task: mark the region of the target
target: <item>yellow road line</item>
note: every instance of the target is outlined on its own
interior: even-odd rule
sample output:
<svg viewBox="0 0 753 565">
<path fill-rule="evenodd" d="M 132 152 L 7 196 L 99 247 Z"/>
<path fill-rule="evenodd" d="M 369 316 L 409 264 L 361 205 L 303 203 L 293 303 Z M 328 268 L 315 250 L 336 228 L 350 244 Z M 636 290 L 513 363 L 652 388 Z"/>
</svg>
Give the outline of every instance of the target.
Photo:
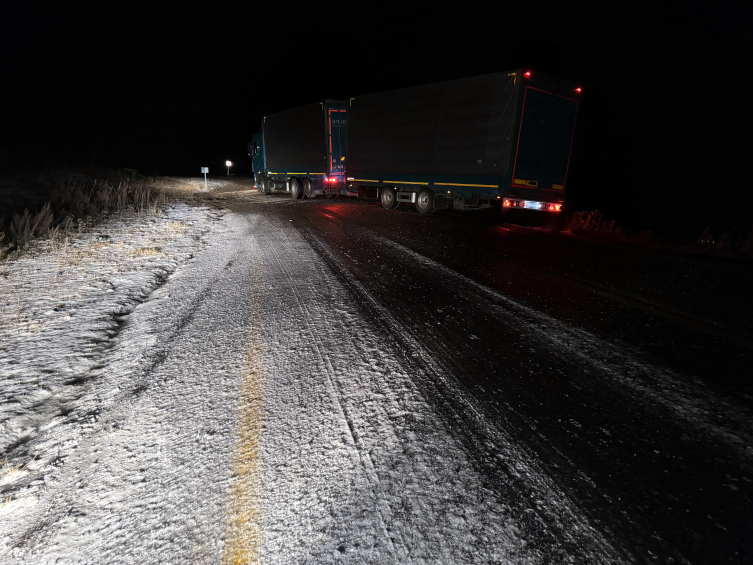
<svg viewBox="0 0 753 565">
<path fill-rule="evenodd" d="M 386 180 L 385 183 L 403 184 L 420 185 L 426 185 L 429 183 L 421 182 L 416 182 L 396 181 L 392 181 Z"/>
<path fill-rule="evenodd" d="M 232 476 L 229 490 L 225 522 L 225 543 L 222 559 L 223 565 L 257 564 L 261 562 L 262 530 L 262 512 L 261 503 L 263 470 L 262 463 L 262 435 L 264 416 L 264 346 L 261 337 L 263 315 L 259 285 L 250 285 L 255 295 L 252 299 L 251 328 L 239 396 L 237 435 L 233 451 Z"/>
</svg>

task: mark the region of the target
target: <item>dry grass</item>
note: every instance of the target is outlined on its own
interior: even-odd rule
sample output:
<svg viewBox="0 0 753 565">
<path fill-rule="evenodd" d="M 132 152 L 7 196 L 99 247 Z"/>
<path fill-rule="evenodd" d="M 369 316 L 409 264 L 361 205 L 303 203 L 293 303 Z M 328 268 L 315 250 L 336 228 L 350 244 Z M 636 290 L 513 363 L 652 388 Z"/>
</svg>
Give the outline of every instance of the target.
<svg viewBox="0 0 753 565">
<path fill-rule="evenodd" d="M 9 462 L 6 455 L 5 461 L 0 464 L 0 485 L 8 484 L 14 481 L 26 473 L 26 467 L 36 459 L 36 456 L 21 467 L 21 465 L 15 465 Z"/>
<path fill-rule="evenodd" d="M 575 212 L 571 220 L 563 231 L 567 233 L 571 233 L 588 236 L 598 236 L 617 239 L 624 239 L 628 236 L 626 230 L 616 225 L 616 221 L 605 221 L 603 214 L 596 211 L 584 211 L 582 212 Z"/>
<path fill-rule="evenodd" d="M 129 252 L 129 256 L 134 257 L 149 256 L 153 256 L 161 254 L 161 247 L 144 247 L 140 248 L 134 249 Z"/>
<path fill-rule="evenodd" d="M 8 251 L 13 247 L 13 242 L 5 243 L 6 235 L 4 232 L 0 232 L 0 261 L 6 256 Z"/>
<path fill-rule="evenodd" d="M 708 253 L 721 255 L 753 257 L 753 226 L 747 236 L 736 234 L 727 228 L 716 235 L 709 226 L 691 242 L 683 243 L 672 243 L 658 236 L 652 230 L 646 230 L 629 233 L 623 228 L 616 225 L 615 221 L 605 221 L 604 215 L 596 211 L 574 212 L 571 220 L 562 231 L 583 236 L 610 240 L 625 241 L 654 247 L 669 248 L 679 251 L 695 253 Z"/>
<path fill-rule="evenodd" d="M 169 222 L 165 229 L 170 233 L 178 235 L 182 235 L 188 229 L 188 224 L 181 222 L 177 221 L 175 222 Z"/>
<path fill-rule="evenodd" d="M 116 183 L 96 179 L 92 182 L 70 181 L 63 183 L 53 192 L 50 200 L 35 214 L 26 209 L 23 214 L 14 214 L 7 233 L 0 232 L 0 261 L 12 253 L 18 255 L 27 250 L 30 243 L 37 238 L 49 237 L 55 240 L 62 240 L 74 231 L 80 233 L 91 227 L 108 214 L 131 213 L 142 215 L 156 214 L 163 206 L 176 199 L 192 195 L 195 191 L 192 186 L 182 187 L 178 180 L 149 178 L 143 181 L 122 178 Z M 182 233 L 185 229 L 178 221 L 172 230 Z"/>
</svg>

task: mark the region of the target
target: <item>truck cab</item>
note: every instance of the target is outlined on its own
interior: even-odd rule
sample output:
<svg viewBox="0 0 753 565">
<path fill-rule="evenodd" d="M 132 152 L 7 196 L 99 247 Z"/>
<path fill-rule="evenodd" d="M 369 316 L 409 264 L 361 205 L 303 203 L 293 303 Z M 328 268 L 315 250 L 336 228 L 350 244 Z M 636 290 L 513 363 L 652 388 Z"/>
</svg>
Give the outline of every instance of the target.
<svg viewBox="0 0 753 565">
<path fill-rule="evenodd" d="M 254 176 L 255 187 L 263 192 L 264 190 L 262 186 L 265 171 L 264 156 L 264 149 L 263 132 L 260 131 L 252 135 L 252 140 L 248 146 L 248 154 L 252 160 L 252 169 Z"/>
</svg>

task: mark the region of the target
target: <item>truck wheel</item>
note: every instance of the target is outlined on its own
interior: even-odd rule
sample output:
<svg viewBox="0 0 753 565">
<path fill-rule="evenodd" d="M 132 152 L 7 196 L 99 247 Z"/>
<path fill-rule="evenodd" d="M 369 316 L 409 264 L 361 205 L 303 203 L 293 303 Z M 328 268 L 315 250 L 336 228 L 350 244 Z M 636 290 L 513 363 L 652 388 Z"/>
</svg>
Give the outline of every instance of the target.
<svg viewBox="0 0 753 565">
<path fill-rule="evenodd" d="M 388 210 L 397 208 L 399 202 L 397 199 L 397 194 L 395 189 L 391 187 L 382 187 L 381 192 L 380 199 L 383 207 Z"/>
<path fill-rule="evenodd" d="M 270 185 L 269 181 L 266 177 L 262 176 L 260 178 L 260 182 L 259 186 L 261 193 L 265 195 L 269 195 L 270 193 Z"/>
<path fill-rule="evenodd" d="M 313 189 L 312 183 L 310 179 L 306 178 L 303 182 L 303 189 L 304 197 L 307 198 L 314 198 Z"/>
<path fill-rule="evenodd" d="M 292 178 L 289 182 L 290 182 L 290 191 L 292 199 L 301 199 L 303 196 L 303 191 L 300 180 L 296 178 Z"/>
<path fill-rule="evenodd" d="M 420 214 L 425 214 L 430 213 L 434 211 L 434 196 L 432 191 L 428 188 L 422 188 L 418 193 L 416 199 L 416 208 Z"/>
</svg>

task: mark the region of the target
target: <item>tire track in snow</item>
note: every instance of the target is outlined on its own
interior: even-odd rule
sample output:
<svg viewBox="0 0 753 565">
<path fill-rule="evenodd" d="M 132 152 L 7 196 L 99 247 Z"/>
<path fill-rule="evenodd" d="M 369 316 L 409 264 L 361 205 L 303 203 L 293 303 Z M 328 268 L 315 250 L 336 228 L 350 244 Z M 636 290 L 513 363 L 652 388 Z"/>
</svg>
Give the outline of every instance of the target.
<svg viewBox="0 0 753 565">
<path fill-rule="evenodd" d="M 536 518 L 527 527 L 527 536 L 544 535 L 537 541 L 548 546 L 552 553 L 557 553 L 559 544 L 567 546 L 567 555 L 556 555 L 557 559 L 569 560 L 576 552 L 579 560 L 618 563 L 628 559 L 611 546 L 604 536 L 590 525 L 588 518 L 578 509 L 578 505 L 563 492 L 545 470 L 534 454 L 518 443 L 501 427 L 489 421 L 451 376 L 452 371 L 442 366 L 421 344 L 420 340 L 371 295 L 321 239 L 307 228 L 302 232 L 311 245 L 325 260 L 336 274 L 343 278 L 355 296 L 387 327 L 390 334 L 397 338 L 397 346 L 405 350 L 413 361 L 413 369 L 420 373 L 425 382 L 438 383 L 437 392 L 445 399 L 451 399 L 461 410 L 452 416 L 459 425 L 473 425 L 477 432 L 473 440 L 475 446 L 485 450 L 492 446 L 491 453 L 504 462 L 510 479 L 502 487 L 506 495 L 516 499 L 508 503 L 519 512 L 531 513 Z M 532 504 L 527 493 L 535 493 L 536 504 Z M 546 507 L 540 507 L 538 501 L 546 501 Z M 551 560 L 555 557 L 551 553 L 546 559 Z M 389 239 L 384 241 L 393 244 Z"/>
<path fill-rule="evenodd" d="M 359 304 L 375 300 L 366 292 L 358 292 L 327 256 L 326 247 L 304 228 L 301 235 L 283 228 L 289 224 L 271 220 L 263 247 L 269 258 L 270 284 L 278 284 L 279 298 L 270 300 L 270 325 L 276 329 L 278 344 L 270 344 L 269 387 L 276 390 L 267 401 L 273 413 L 264 441 L 271 468 L 265 468 L 265 511 L 279 514 L 271 525 L 265 516 L 265 534 L 275 539 L 264 542 L 263 557 L 276 562 L 296 562 L 291 535 L 306 540 L 298 560 L 364 562 L 486 562 L 490 563 L 625 562 L 625 558 L 605 540 L 537 464 L 534 456 L 489 426 L 478 433 L 479 442 L 495 442 L 499 456 L 507 459 L 515 477 L 508 479 L 502 493 L 489 490 L 470 463 L 460 442 L 462 434 L 449 430 L 445 419 L 434 413 L 415 382 L 433 380 L 472 411 L 476 410 L 439 365 L 424 360 L 401 359 L 391 336 L 400 325 L 390 315 L 375 324 L 370 313 L 365 318 Z M 375 546 L 351 554 L 343 544 L 333 556 L 325 552 L 328 540 L 337 545 L 337 536 L 353 539 L 374 539 L 371 528 L 381 542 L 394 537 L 393 549 L 406 551 L 403 559 L 393 552 L 378 554 Z M 351 455 L 337 455 L 337 437 L 333 429 L 310 429 L 321 423 L 338 427 Z M 310 447 L 320 433 L 335 444 L 313 444 L 337 459 L 323 460 Z M 556 506 L 555 515 L 542 516 L 532 493 Z M 307 469 L 307 461 L 324 461 L 326 469 Z M 298 422 L 282 421 L 286 414 L 298 414 Z M 360 517 L 377 510 L 372 521 Z M 284 492 L 279 492 L 280 477 L 285 478 Z M 366 477 L 362 487 L 354 471 Z M 349 470 L 350 460 L 356 460 L 358 469 Z M 291 503 L 292 509 L 278 507 Z"/>
<path fill-rule="evenodd" d="M 417 262 L 433 270 L 438 271 L 472 289 L 498 311 L 503 303 L 506 309 L 500 312 L 506 316 L 515 315 L 519 324 L 559 351 L 597 369 L 599 373 L 608 376 L 615 382 L 636 391 L 641 397 L 649 399 L 671 410 L 678 418 L 719 438 L 745 458 L 753 460 L 753 417 L 745 407 L 711 392 L 698 378 L 687 383 L 671 370 L 658 368 L 641 359 L 638 353 L 618 347 L 597 337 L 588 331 L 573 327 L 483 285 L 431 259 L 387 238 L 374 236 L 387 246 L 410 257 Z M 734 430 L 713 420 L 713 415 L 724 415 L 726 420 L 736 422 L 740 427 Z"/>
<path fill-rule="evenodd" d="M 315 349 L 317 358 L 321 366 L 325 368 L 330 397 L 338 407 L 343 426 L 351 440 L 351 447 L 360 463 L 374 491 L 379 492 L 379 480 L 374 471 L 373 462 L 365 451 L 353 426 L 352 418 L 349 417 L 347 409 L 341 400 L 341 393 L 333 382 L 334 370 L 330 360 L 324 351 L 324 347 L 316 332 L 311 326 L 311 321 L 314 317 L 302 297 L 303 291 L 299 289 L 297 284 L 290 284 L 299 310 L 303 316 L 308 336 Z M 375 496 L 378 506 L 380 521 L 379 525 L 391 554 L 391 560 L 398 562 L 407 562 L 407 552 L 402 538 L 398 543 L 394 543 L 386 527 L 385 508 L 385 501 L 384 496 Z M 294 277 L 288 268 L 287 263 L 280 253 L 280 249 L 284 247 L 290 248 L 289 235 L 284 233 L 278 245 L 271 247 L 271 252 L 277 261 L 279 268 L 285 275 L 289 281 L 293 281 Z M 309 293 L 318 292 L 318 288 L 313 288 L 307 280 L 305 290 Z M 286 257 L 292 257 L 294 253 L 288 252 Z"/>
</svg>

